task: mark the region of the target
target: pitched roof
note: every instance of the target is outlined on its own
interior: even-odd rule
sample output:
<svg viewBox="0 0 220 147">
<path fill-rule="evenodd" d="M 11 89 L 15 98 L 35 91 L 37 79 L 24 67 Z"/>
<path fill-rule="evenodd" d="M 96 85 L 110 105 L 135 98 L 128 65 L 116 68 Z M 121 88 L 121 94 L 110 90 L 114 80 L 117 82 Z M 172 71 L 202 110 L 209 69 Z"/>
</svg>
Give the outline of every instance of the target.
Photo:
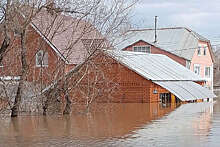
<svg viewBox="0 0 220 147">
<path fill-rule="evenodd" d="M 210 90 L 194 82 L 190 81 L 155 81 L 155 83 L 165 88 L 175 95 L 180 99 L 183 101 L 196 100 L 198 99 L 213 98 L 217 96 Z"/>
<path fill-rule="evenodd" d="M 210 41 L 197 33 L 187 28 L 181 27 L 177 27 L 175 28 L 163 28 L 157 29 L 157 40 L 156 44 L 154 41 L 155 31 L 154 29 L 131 30 L 124 42 L 120 40 L 121 43 L 116 47 L 119 49 L 123 49 L 128 46 L 140 40 L 142 40 L 155 46 L 172 53 L 185 59 L 190 60 L 191 60 L 194 54 L 195 50 L 198 46 L 199 41 L 208 41 L 206 42 Z"/>
<path fill-rule="evenodd" d="M 113 50 L 115 51 L 107 51 L 107 52 L 122 64 L 126 66 L 130 69 L 134 71 L 147 79 L 154 81 L 202 81 L 205 79 L 203 79 L 190 70 L 166 56 L 165 55 L 157 54 L 150 54 L 138 52 L 124 51 L 119 51 Z"/>
<path fill-rule="evenodd" d="M 34 27 L 37 28 L 38 32 L 43 35 L 46 39 L 51 45 L 54 50 L 61 56 L 71 64 L 78 64 L 84 60 L 84 59 L 87 55 L 87 50 L 84 46 L 84 45 L 82 41 L 84 39 L 88 39 L 92 40 L 97 39 L 103 39 L 102 35 L 100 34 L 94 26 L 87 22 L 83 20 L 76 19 L 71 16 L 66 15 L 62 13 L 54 14 L 53 15 L 44 9 L 42 9 L 39 14 L 35 16 L 32 21 Z"/>
<path fill-rule="evenodd" d="M 141 76 L 166 89 L 172 93 L 180 99 L 180 100 L 185 101 L 200 99 L 211 98 L 217 97 L 213 94 L 213 92 L 209 90 L 194 82 L 192 81 L 204 81 L 201 77 L 197 75 L 193 72 L 171 59 L 164 55 L 158 54 L 150 54 L 133 52 L 125 51 L 108 51 L 106 52 L 120 63 Z"/>
</svg>

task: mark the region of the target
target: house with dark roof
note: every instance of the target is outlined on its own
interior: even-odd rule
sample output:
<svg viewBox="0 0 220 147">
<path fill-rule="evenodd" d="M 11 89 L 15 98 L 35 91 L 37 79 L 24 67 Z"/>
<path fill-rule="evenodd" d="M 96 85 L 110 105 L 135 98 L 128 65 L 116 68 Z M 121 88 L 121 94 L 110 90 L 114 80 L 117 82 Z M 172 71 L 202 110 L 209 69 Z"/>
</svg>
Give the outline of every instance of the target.
<svg viewBox="0 0 220 147">
<path fill-rule="evenodd" d="M 143 52 L 155 54 L 162 54 L 166 55 L 177 62 L 204 78 L 206 82 L 206 87 L 213 89 L 213 69 L 214 57 L 210 42 L 210 41 L 197 33 L 187 28 L 181 27 L 174 28 L 161 28 L 156 30 L 156 39 L 155 36 L 155 29 L 150 29 L 132 30 L 129 32 L 127 37 L 119 40 L 121 43 L 117 45 L 117 49 L 122 50 L 139 52 Z"/>
</svg>

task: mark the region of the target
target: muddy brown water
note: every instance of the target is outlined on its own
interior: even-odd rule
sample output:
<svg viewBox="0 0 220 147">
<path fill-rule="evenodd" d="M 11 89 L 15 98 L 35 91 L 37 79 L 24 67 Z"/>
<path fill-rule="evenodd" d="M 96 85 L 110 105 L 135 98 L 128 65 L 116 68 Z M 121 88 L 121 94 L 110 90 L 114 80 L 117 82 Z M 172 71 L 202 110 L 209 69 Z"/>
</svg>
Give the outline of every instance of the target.
<svg viewBox="0 0 220 147">
<path fill-rule="evenodd" d="M 23 147 L 32 147 L 57 146 L 61 147 L 72 146 L 96 146 L 94 147 L 117 146 L 121 147 L 134 146 L 170 146 L 177 147 L 185 146 L 192 147 L 196 146 L 207 147 L 220 147 L 220 100 L 217 100 L 213 103 L 207 103 L 209 102 L 184 104 L 179 106 L 172 105 L 168 106 L 163 106 L 159 104 L 110 104 L 100 109 L 101 106 L 97 105 L 95 110 L 91 113 L 85 114 L 73 114 L 70 116 L 51 116 L 47 117 L 41 116 L 21 116 L 17 118 L 8 118 L 0 119 L 0 147 L 14 146 Z"/>
</svg>

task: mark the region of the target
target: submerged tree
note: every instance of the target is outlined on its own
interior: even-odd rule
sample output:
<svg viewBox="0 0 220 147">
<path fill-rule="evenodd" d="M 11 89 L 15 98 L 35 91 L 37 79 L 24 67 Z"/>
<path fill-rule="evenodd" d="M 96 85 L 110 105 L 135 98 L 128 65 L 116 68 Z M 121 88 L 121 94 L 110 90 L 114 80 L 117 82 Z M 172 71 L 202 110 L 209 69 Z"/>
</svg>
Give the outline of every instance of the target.
<svg viewBox="0 0 220 147">
<path fill-rule="evenodd" d="M 88 111 L 90 104 L 94 102 L 96 97 L 100 96 L 105 92 L 109 93 L 113 90 L 115 86 L 110 78 L 105 76 L 105 72 L 103 67 L 106 63 L 109 67 L 109 63 L 103 62 L 101 67 L 94 58 L 106 49 L 113 49 L 117 38 L 125 35 L 127 30 L 131 28 L 129 17 L 131 13 L 132 7 L 136 4 L 137 0 L 84 0 L 80 1 L 76 0 L 60 0 L 56 1 L 50 0 L 33 0 L 29 1 L 17 0 L 0 1 L 1 15 L 0 42 L 0 89 L 2 93 L 0 96 L 1 101 L 6 102 L 8 107 L 11 111 L 11 117 L 17 117 L 20 111 L 25 111 L 28 101 L 29 107 L 33 105 L 36 111 L 43 111 L 44 115 L 48 113 L 47 110 L 56 103 L 64 105 L 63 114 L 69 114 L 71 110 L 71 102 L 74 101 L 73 93 L 77 88 L 84 97 L 83 101 L 86 105 Z M 112 85 L 108 92 L 99 84 L 108 85 Z M 56 54 L 55 58 L 51 61 L 51 54 Z M 6 107 L 0 106 L 0 110 L 5 110 Z M 48 48 L 54 50 L 49 52 Z"/>
</svg>

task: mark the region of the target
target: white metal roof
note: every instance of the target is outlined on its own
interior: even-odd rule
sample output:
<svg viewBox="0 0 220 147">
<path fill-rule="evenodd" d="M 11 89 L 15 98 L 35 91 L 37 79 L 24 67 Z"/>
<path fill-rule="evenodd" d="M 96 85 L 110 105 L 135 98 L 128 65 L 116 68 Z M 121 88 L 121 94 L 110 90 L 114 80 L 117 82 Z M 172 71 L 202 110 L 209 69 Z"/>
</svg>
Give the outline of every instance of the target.
<svg viewBox="0 0 220 147">
<path fill-rule="evenodd" d="M 151 54 L 138 52 L 124 51 L 118 51 L 114 50 L 116 51 L 107 51 L 107 52 L 122 64 L 126 66 L 133 71 L 149 80 L 156 81 L 203 81 L 204 79 L 197 75 L 193 72 L 176 62 L 168 57 L 164 55 L 158 54 Z"/>
<path fill-rule="evenodd" d="M 187 28 L 179 27 L 175 28 L 165 28 L 157 29 L 157 41 L 158 42 L 154 43 L 155 33 L 154 29 L 147 29 L 130 31 L 130 33 L 128 33 L 127 37 L 122 39 L 122 38 L 117 41 L 122 42 L 115 47 L 120 50 L 125 48 L 130 45 L 140 40 L 142 40 L 148 43 L 167 51 L 188 60 L 191 60 L 198 45 L 199 40 L 205 41 L 209 41 L 208 40 L 197 33 Z"/>
<path fill-rule="evenodd" d="M 163 87 L 172 93 L 180 99 L 180 100 L 185 101 L 194 100 L 198 99 L 213 98 L 217 96 L 211 91 L 194 82 L 190 81 L 155 81 L 153 82 Z"/>
<path fill-rule="evenodd" d="M 198 84 L 192 81 L 202 81 L 203 79 L 199 76 L 197 75 L 193 72 L 176 62 L 168 57 L 164 55 L 158 54 L 151 54 L 138 52 L 124 51 L 112 51 L 114 50 L 106 52 L 110 55 L 120 63 L 128 68 L 133 71 L 147 79 L 161 86 L 169 91 L 179 98 L 180 100 L 185 101 L 200 99 L 211 98 L 216 97 L 213 93 L 213 92 L 206 88 L 205 88 Z"/>
</svg>

